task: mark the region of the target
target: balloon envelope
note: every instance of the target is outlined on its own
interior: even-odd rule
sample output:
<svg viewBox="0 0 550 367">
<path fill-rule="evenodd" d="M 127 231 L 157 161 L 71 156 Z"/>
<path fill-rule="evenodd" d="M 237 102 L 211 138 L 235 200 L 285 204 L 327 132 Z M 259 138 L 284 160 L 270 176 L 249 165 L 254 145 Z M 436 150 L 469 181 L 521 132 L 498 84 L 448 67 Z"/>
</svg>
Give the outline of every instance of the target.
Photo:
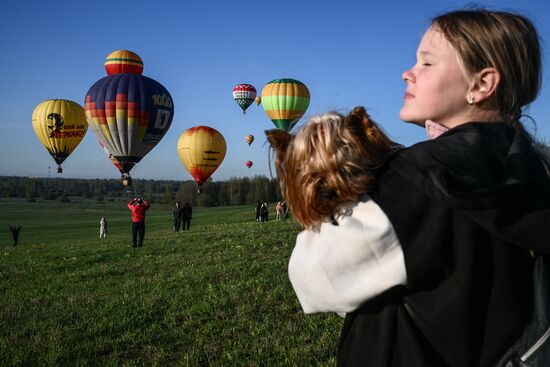
<svg viewBox="0 0 550 367">
<path fill-rule="evenodd" d="M 142 60 L 139 55 L 131 51 L 125 50 L 118 50 L 113 52 L 108 55 L 105 61 L 105 69 L 108 75 L 123 73 L 142 74 L 143 70 L 143 64 Z"/>
<path fill-rule="evenodd" d="M 77 103 L 69 100 L 59 99 L 52 99 L 41 102 L 34 110 L 32 116 L 32 124 L 37 137 L 48 151 L 58 165 L 58 172 L 62 172 L 61 164 L 74 150 L 82 140 L 88 128 L 83 108 Z"/>
<path fill-rule="evenodd" d="M 242 109 L 244 114 L 249 106 L 253 103 L 256 97 L 257 93 L 255 87 L 249 84 L 239 84 L 233 88 L 233 98 Z"/>
<path fill-rule="evenodd" d="M 98 142 L 102 149 L 105 154 L 117 169 L 122 173 L 124 173 L 121 165 L 105 147 L 101 142 L 99 139 Z"/>
<path fill-rule="evenodd" d="M 249 162 L 248 160 L 245 164 L 247 168 L 251 168 L 253 166 L 253 162 L 249 160 Z"/>
<path fill-rule="evenodd" d="M 221 133 L 214 129 L 206 126 L 196 126 L 186 130 L 180 137 L 177 143 L 178 156 L 188 171 L 200 187 L 206 181 L 219 166 L 222 162 L 226 153 L 226 143 L 224 138 Z"/>
<path fill-rule="evenodd" d="M 168 91 L 158 82 L 145 76 L 125 73 L 127 74 L 115 74 L 101 79 L 94 84 L 87 93 L 85 101 L 85 113 L 92 130 L 98 139 L 105 148 L 119 164 L 121 173 L 126 174 L 151 150 L 155 147 L 167 132 L 172 122 L 174 111 L 173 101 Z"/>
<path fill-rule="evenodd" d="M 308 88 L 300 81 L 288 78 L 272 80 L 264 86 L 261 96 L 261 103 L 264 110 L 277 128 L 289 131 L 305 113 L 310 103 L 310 94 Z"/>
<path fill-rule="evenodd" d="M 248 145 L 251 145 L 254 140 L 254 136 L 249 134 L 249 135 L 246 136 L 245 139 L 247 141 Z"/>
</svg>

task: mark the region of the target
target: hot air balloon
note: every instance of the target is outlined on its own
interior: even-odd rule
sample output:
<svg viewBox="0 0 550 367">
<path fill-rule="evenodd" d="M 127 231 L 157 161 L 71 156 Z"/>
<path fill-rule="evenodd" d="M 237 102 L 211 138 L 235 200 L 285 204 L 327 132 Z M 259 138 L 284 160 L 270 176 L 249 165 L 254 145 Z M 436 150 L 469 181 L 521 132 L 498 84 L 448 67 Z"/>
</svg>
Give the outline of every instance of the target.
<svg viewBox="0 0 550 367">
<path fill-rule="evenodd" d="M 246 167 L 250 169 L 253 165 L 253 162 L 249 160 L 248 161 L 247 160 L 245 164 L 246 166 Z"/>
<path fill-rule="evenodd" d="M 177 149 L 179 158 L 199 186 L 199 189 L 218 167 L 222 162 L 226 153 L 226 143 L 224 137 L 215 129 L 205 126 L 196 126 L 188 129 L 178 138 Z"/>
<path fill-rule="evenodd" d="M 142 74 L 143 70 L 143 64 L 142 60 L 138 55 L 131 51 L 125 50 L 118 50 L 109 54 L 106 59 L 105 64 L 105 69 L 108 75 L 118 74 L 123 73 Z"/>
<path fill-rule="evenodd" d="M 249 135 L 246 136 L 245 139 L 249 146 L 250 145 L 251 145 L 254 140 L 254 136 L 249 134 Z"/>
<path fill-rule="evenodd" d="M 264 110 L 277 128 L 289 131 L 303 115 L 309 106 L 310 100 L 310 94 L 308 88 L 301 82 L 293 79 L 285 78 L 271 81 L 264 86 L 261 96 L 261 103 Z"/>
<path fill-rule="evenodd" d="M 102 149 L 105 154 L 109 159 L 121 173 L 121 174 L 123 173 L 123 169 L 121 165 L 120 164 L 99 140 L 98 141 L 98 142 Z"/>
<path fill-rule="evenodd" d="M 246 113 L 246 109 L 253 103 L 256 97 L 257 92 L 254 86 L 247 84 L 239 84 L 233 88 L 233 97 L 234 99 L 242 109 L 244 114 Z"/>
<path fill-rule="evenodd" d="M 69 156 L 82 140 L 87 130 L 88 126 L 83 108 L 77 103 L 69 100 L 59 99 L 52 99 L 41 102 L 34 110 L 32 116 L 32 125 L 39 139 L 58 165 L 57 172 L 61 174 L 62 170 L 61 163 Z"/>
<path fill-rule="evenodd" d="M 255 101 L 256 105 L 260 105 L 261 103 L 261 97 L 259 96 L 258 95 L 255 99 Z"/>
<path fill-rule="evenodd" d="M 172 122 L 174 111 L 173 101 L 167 89 L 156 81 L 138 73 L 143 69 L 137 68 L 134 73 L 129 73 L 130 69 L 125 73 L 114 73 L 97 81 L 88 91 L 85 101 L 85 113 L 92 130 L 100 142 L 111 155 L 111 159 L 122 173 L 122 180 L 125 185 L 131 185 L 130 171 L 147 153 L 153 149 L 166 133 Z"/>
</svg>

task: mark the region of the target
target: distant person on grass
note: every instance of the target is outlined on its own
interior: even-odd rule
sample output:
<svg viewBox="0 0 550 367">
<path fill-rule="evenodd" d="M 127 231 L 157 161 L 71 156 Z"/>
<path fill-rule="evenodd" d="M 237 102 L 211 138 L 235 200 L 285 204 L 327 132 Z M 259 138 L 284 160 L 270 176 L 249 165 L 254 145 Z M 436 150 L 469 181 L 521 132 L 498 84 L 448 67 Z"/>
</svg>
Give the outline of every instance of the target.
<svg viewBox="0 0 550 367">
<path fill-rule="evenodd" d="M 13 246 L 16 246 L 18 242 L 19 232 L 21 228 L 21 225 L 17 226 L 19 227 L 11 226 L 9 227 L 11 231 L 13 240 Z"/>
<path fill-rule="evenodd" d="M 261 216 L 261 211 L 262 203 L 259 199 L 257 202 L 256 208 L 255 206 L 256 220 L 258 222 L 260 222 Z"/>
<path fill-rule="evenodd" d="M 180 202 L 176 202 L 175 205 L 175 209 L 174 207 L 173 211 L 174 231 L 177 232 L 179 231 L 182 224 L 183 218 L 183 210 L 184 210 L 181 206 Z M 182 229 L 185 230 L 185 228 Z"/>
<path fill-rule="evenodd" d="M 286 201 L 282 201 L 281 204 L 282 211 L 282 215 L 283 219 L 284 219 L 288 218 L 289 214 L 289 210 Z"/>
<path fill-rule="evenodd" d="M 190 228 L 190 224 L 192 217 L 192 208 L 188 202 L 186 202 L 183 207 L 182 210 L 182 216 L 183 222 L 182 229 L 183 231 L 188 230 L 189 232 Z"/>
<path fill-rule="evenodd" d="M 276 208 L 276 220 L 280 220 L 282 219 L 282 215 L 283 209 L 281 202 L 277 202 Z"/>
<path fill-rule="evenodd" d="M 107 226 L 108 224 L 104 216 L 100 220 L 100 227 L 99 238 L 106 238 L 107 230 Z"/>
<path fill-rule="evenodd" d="M 144 200 L 141 196 L 137 196 L 128 203 L 128 207 L 132 213 L 132 241 L 134 249 L 135 247 L 142 247 L 145 233 L 145 212 L 149 209 L 150 205 L 148 201 Z M 139 242 L 136 240 L 139 235 Z"/>
<path fill-rule="evenodd" d="M 269 215 L 268 209 L 268 205 L 265 201 L 261 206 L 260 210 L 260 214 L 261 222 L 267 222 L 268 220 L 268 213 Z"/>
</svg>

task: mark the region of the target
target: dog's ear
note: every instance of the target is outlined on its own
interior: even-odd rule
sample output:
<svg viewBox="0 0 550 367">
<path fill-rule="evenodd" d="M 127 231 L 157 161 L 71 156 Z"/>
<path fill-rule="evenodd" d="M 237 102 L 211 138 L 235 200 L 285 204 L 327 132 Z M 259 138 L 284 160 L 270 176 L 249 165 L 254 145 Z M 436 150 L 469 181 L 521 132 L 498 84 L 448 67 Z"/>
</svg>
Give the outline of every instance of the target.
<svg viewBox="0 0 550 367">
<path fill-rule="evenodd" d="M 360 131 L 362 130 L 366 132 L 373 126 L 372 122 L 364 107 L 358 106 L 353 109 L 346 117 L 344 121 L 345 127 L 354 131 Z"/>
<path fill-rule="evenodd" d="M 293 135 L 284 130 L 276 129 L 266 130 L 265 132 L 267 139 L 277 154 L 284 154 L 293 138 Z"/>
</svg>

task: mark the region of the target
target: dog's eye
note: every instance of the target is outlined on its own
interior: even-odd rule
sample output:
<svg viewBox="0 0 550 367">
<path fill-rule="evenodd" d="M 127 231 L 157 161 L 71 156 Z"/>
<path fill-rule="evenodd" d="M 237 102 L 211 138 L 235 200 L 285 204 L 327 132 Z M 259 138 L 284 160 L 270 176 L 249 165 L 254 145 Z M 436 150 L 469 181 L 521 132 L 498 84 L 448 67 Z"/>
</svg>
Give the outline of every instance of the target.
<svg viewBox="0 0 550 367">
<path fill-rule="evenodd" d="M 320 190 L 319 193 L 319 195 L 322 199 L 327 200 L 331 200 L 336 198 L 337 196 L 337 194 L 335 190 Z"/>
</svg>

